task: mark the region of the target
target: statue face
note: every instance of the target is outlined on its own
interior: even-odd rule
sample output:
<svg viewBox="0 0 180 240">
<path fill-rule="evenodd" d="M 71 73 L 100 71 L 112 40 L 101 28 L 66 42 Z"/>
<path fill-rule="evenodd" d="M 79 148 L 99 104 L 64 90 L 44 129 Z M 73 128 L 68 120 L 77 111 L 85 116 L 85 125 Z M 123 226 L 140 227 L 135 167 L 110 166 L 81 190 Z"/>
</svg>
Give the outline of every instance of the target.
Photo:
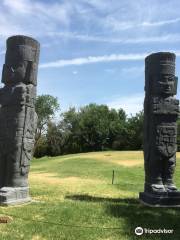
<svg viewBox="0 0 180 240">
<path fill-rule="evenodd" d="M 161 77 L 159 81 L 160 92 L 164 93 L 165 94 L 171 95 L 173 91 L 175 84 L 175 77 L 172 75 L 165 74 L 161 75 Z"/>
<path fill-rule="evenodd" d="M 15 84 L 19 82 L 23 82 L 25 78 L 26 74 L 26 71 L 28 62 L 26 61 L 19 61 L 17 62 L 13 62 L 10 64 L 4 64 L 3 73 L 3 79 L 5 84 Z"/>
<path fill-rule="evenodd" d="M 159 78 L 155 77 L 153 83 L 153 92 L 155 92 L 159 94 L 168 95 L 176 95 L 177 87 L 177 77 L 173 76 L 175 75 L 165 74 L 161 74 Z"/>
</svg>

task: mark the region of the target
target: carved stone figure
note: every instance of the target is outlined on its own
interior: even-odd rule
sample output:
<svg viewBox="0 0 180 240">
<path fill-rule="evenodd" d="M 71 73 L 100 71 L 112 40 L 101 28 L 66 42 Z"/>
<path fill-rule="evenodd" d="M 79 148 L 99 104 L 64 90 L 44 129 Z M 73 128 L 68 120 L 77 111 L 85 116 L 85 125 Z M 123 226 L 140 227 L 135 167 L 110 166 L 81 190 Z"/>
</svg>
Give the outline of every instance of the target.
<svg viewBox="0 0 180 240">
<path fill-rule="evenodd" d="M 173 176 L 176 163 L 176 154 L 177 146 L 176 142 L 177 134 L 177 125 L 176 121 L 179 113 L 179 101 L 173 97 L 175 96 L 177 91 L 177 78 L 175 75 L 175 54 L 167 52 L 153 53 L 145 58 L 145 88 L 144 111 L 144 156 L 145 178 L 145 183 L 144 192 L 140 194 L 140 199 L 143 203 L 151 205 L 160 205 L 167 206 L 171 205 L 173 206 L 180 205 L 180 193 L 177 189 L 173 181 Z"/>
<path fill-rule="evenodd" d="M 37 74 L 40 45 L 37 41 L 29 37 L 23 36 L 13 36 L 7 39 L 7 47 L 5 59 L 5 63 L 3 67 L 2 78 L 2 83 L 4 83 L 4 87 L 0 89 L 0 204 L 16 204 L 30 201 L 28 182 L 28 176 L 31 158 L 33 153 L 35 129 L 36 129 L 37 117 L 35 110 L 36 89 L 37 81 Z"/>
</svg>

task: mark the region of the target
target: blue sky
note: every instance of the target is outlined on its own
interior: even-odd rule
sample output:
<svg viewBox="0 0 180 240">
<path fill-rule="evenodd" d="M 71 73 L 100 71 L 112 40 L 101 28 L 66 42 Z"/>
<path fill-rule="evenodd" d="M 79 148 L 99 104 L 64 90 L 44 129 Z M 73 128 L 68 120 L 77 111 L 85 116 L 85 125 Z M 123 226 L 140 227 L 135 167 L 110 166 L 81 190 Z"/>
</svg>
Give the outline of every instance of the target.
<svg viewBox="0 0 180 240">
<path fill-rule="evenodd" d="M 110 107 L 119 108 L 124 108 L 128 114 L 134 114 L 143 108 L 144 88 L 144 60 L 145 56 L 153 52 L 162 51 L 172 51 L 177 55 L 176 67 L 176 74 L 180 77 L 180 0 L 174 0 L 169 1 L 159 0 L 108 0 L 66 0 L 62 1 L 49 0 L 43 1 L 37 0 L 1 0 L 0 5 L 0 71 L 4 62 L 5 41 L 9 36 L 19 34 L 31 36 L 37 39 L 41 44 L 41 49 L 38 79 L 38 94 L 50 94 L 58 98 L 62 110 L 66 110 L 71 106 L 79 107 L 94 101 L 99 104 L 106 104 Z M 180 83 L 177 90 L 180 91 Z"/>
</svg>

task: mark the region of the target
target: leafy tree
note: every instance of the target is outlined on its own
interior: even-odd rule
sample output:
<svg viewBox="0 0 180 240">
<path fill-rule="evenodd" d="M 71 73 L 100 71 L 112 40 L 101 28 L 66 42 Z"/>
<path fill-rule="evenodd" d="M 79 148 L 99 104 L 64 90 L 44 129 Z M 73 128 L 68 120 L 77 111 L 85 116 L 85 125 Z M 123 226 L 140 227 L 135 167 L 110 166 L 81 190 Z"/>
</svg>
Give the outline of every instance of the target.
<svg viewBox="0 0 180 240">
<path fill-rule="evenodd" d="M 144 115 L 143 111 L 140 111 L 140 112 L 128 119 L 127 127 L 128 133 L 128 139 L 127 149 L 138 150 L 138 149 L 142 149 L 143 141 L 143 123 Z"/>
<path fill-rule="evenodd" d="M 55 114 L 56 112 L 59 108 L 59 104 L 57 98 L 54 97 L 50 95 L 41 95 L 37 97 L 35 106 L 37 115 L 38 115 L 38 120 L 36 134 L 35 138 L 36 142 L 35 146 L 36 146 L 38 141 L 45 132 L 47 129 L 48 122 L 50 121 Z"/>
<path fill-rule="evenodd" d="M 109 135 L 109 125 L 110 127 L 109 121 L 110 123 L 109 114 L 109 110 L 107 106 L 105 105 L 90 104 L 80 109 L 79 117 L 79 121 L 80 129 L 83 145 L 84 150 L 87 151 L 94 151 L 101 150 L 107 147 L 108 147 Z"/>
<path fill-rule="evenodd" d="M 48 126 L 46 137 L 47 139 L 47 146 L 48 144 L 47 150 L 47 154 L 51 156 L 61 155 L 63 153 L 62 150 L 62 145 L 61 143 L 63 138 L 62 137 L 61 131 L 60 130 L 56 124 L 57 123 L 55 123 L 51 121 L 49 121 Z"/>
<path fill-rule="evenodd" d="M 117 111 L 113 109 L 112 109 L 110 113 L 111 115 L 113 112 L 114 117 L 110 122 L 110 133 L 109 137 L 110 141 L 110 148 L 114 149 L 115 150 L 120 150 L 124 149 L 127 144 L 126 140 L 127 138 L 127 132 L 126 128 L 127 122 L 127 117 L 125 111 L 122 109 L 120 109 Z"/>
<path fill-rule="evenodd" d="M 82 141 L 81 143 L 82 135 L 80 128 L 80 124 L 79 123 L 80 119 L 79 112 L 76 111 L 75 107 L 71 107 L 69 110 L 62 114 L 62 121 L 60 121 L 59 125 L 58 125 L 61 130 L 62 135 L 63 139 L 64 149 L 64 153 L 71 153 L 82 152 Z"/>
<path fill-rule="evenodd" d="M 39 132 L 41 135 L 37 150 L 36 155 L 40 156 L 43 154 L 52 156 L 65 154 L 92 151 L 98 151 L 107 149 L 124 150 L 133 149 L 133 150 L 142 148 L 143 126 L 143 112 L 139 112 L 134 116 L 127 118 L 125 111 L 122 109 L 117 110 L 113 109 L 109 109 L 107 105 L 98 105 L 93 103 L 80 108 L 78 112 L 73 106 L 67 111 L 61 114 L 61 117 L 58 123 L 53 122 L 53 115 L 58 108 L 57 99 L 54 101 L 48 101 L 46 105 L 42 97 L 38 102 L 40 119 L 39 120 Z"/>
<path fill-rule="evenodd" d="M 46 156 L 44 155 L 48 155 L 48 147 L 47 140 L 46 136 L 41 136 L 36 144 L 34 151 L 34 156 L 38 158 L 41 157 Z"/>
</svg>

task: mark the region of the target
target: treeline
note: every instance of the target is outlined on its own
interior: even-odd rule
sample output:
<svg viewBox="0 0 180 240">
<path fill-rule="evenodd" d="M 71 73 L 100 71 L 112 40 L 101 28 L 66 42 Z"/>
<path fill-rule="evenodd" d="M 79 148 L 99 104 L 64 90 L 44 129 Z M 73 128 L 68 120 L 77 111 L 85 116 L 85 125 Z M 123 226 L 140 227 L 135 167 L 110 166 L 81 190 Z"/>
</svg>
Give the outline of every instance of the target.
<svg viewBox="0 0 180 240">
<path fill-rule="evenodd" d="M 64 154 L 85 152 L 107 150 L 137 150 L 142 149 L 143 141 L 143 113 L 142 111 L 133 116 L 128 117 L 123 109 L 116 110 L 114 109 L 110 109 L 105 105 L 89 104 L 77 110 L 75 107 L 70 107 L 68 111 L 62 113 L 56 121 L 54 117 L 59 108 L 59 105 L 57 99 L 49 95 L 42 95 L 37 97 L 36 106 L 36 111 L 38 115 L 38 125 L 36 133 L 36 138 L 34 155 L 35 157 L 63 155 Z M 178 151 L 180 151 L 180 120 L 178 120 L 178 134 L 177 139 Z"/>
<path fill-rule="evenodd" d="M 67 111 L 61 114 L 58 120 L 54 121 L 53 117 L 59 106 L 56 98 L 48 95 L 42 95 L 37 98 L 36 109 L 39 118 L 38 123 L 38 128 L 36 134 L 35 157 L 40 157 L 46 155 L 53 156 L 71 153 L 75 153 L 106 150 L 136 150 L 142 148 L 143 128 L 143 112 L 139 112 L 134 116 L 128 117 L 123 109 L 116 110 L 114 109 L 110 109 L 105 105 L 89 104 L 77 110 L 74 106 Z"/>
</svg>

